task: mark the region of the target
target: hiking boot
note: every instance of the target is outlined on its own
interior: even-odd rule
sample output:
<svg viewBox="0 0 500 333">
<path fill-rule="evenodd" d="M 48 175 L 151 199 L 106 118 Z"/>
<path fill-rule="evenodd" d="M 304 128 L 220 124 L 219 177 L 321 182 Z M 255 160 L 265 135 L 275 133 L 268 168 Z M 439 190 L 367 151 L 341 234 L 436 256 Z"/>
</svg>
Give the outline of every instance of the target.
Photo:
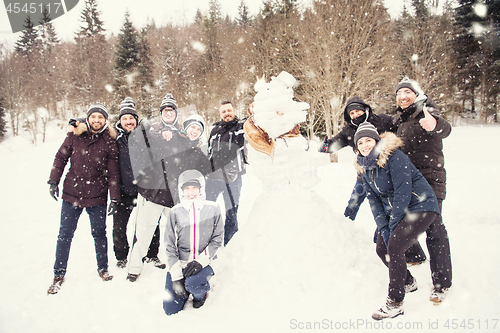
<svg viewBox="0 0 500 333">
<path fill-rule="evenodd" d="M 47 292 L 48 295 L 53 294 L 57 294 L 60 289 L 62 284 L 64 281 L 64 276 L 55 276 L 52 283 Z"/>
<path fill-rule="evenodd" d="M 208 292 L 207 292 L 202 300 L 199 300 L 193 299 L 193 308 L 197 309 L 198 308 L 202 307 L 203 306 L 205 302 L 208 297 Z"/>
<path fill-rule="evenodd" d="M 113 278 L 113 276 L 109 274 L 109 272 L 107 270 L 103 270 L 99 272 L 99 277 L 104 281 L 111 281 Z"/>
<path fill-rule="evenodd" d="M 434 303 L 434 305 L 439 305 L 442 303 L 446 296 L 449 290 L 449 288 L 440 288 L 434 287 L 429 299 L 430 301 Z"/>
<path fill-rule="evenodd" d="M 158 257 L 154 257 L 150 258 L 148 257 L 144 257 L 143 260 L 143 262 L 150 263 L 154 263 L 154 266 L 160 269 L 164 269 L 166 268 L 166 264 L 162 263 Z"/>
<path fill-rule="evenodd" d="M 388 318 L 394 318 L 400 315 L 403 315 L 404 313 L 403 305 L 403 301 L 399 302 L 396 302 L 392 300 L 392 299 L 388 297 L 384 306 L 372 314 L 372 318 L 375 320 L 380 320 Z"/>
<path fill-rule="evenodd" d="M 127 259 L 123 259 L 125 260 L 118 260 L 116 264 L 117 267 L 120 268 L 126 268 L 127 264 Z"/>
<path fill-rule="evenodd" d="M 411 283 L 409 284 L 405 284 L 404 289 L 405 287 L 405 293 L 407 294 L 416 291 L 418 288 L 417 283 L 415 278 L 413 276 L 413 279 Z"/>
<path fill-rule="evenodd" d="M 126 280 L 131 281 L 129 282 L 134 282 L 138 279 L 139 275 L 140 274 L 130 274 L 130 272 L 127 276 Z"/>
</svg>

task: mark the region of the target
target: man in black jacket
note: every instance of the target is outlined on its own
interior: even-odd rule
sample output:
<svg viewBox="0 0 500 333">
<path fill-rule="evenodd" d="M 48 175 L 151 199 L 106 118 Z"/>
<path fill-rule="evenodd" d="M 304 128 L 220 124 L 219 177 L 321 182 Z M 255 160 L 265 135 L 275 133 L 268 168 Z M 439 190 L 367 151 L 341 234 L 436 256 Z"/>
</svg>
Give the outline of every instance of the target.
<svg viewBox="0 0 500 333">
<path fill-rule="evenodd" d="M 116 127 L 118 135 L 116 140 L 118 145 L 121 180 L 120 185 L 121 194 L 120 201 L 116 204 L 116 209 L 113 213 L 113 240 L 115 256 L 117 260 L 117 266 L 120 268 L 125 268 L 127 264 L 127 259 L 129 251 L 129 246 L 127 238 L 127 226 L 129 218 L 133 209 L 136 204 L 138 191 L 131 164 L 129 149 L 129 135 L 136 129 L 138 122 L 138 116 L 135 107 L 135 103 L 130 96 L 121 101 L 119 117 Z M 160 229 L 158 225 L 155 232 L 148 250 L 147 254 L 143 259 L 143 261 L 154 264 L 157 268 L 163 269 L 167 266 L 159 260 L 158 255 L 160 243 Z"/>
<path fill-rule="evenodd" d="M 396 98 L 398 106 L 398 115 L 395 119 L 395 125 L 398 126 L 397 134 L 403 141 L 402 151 L 407 154 L 412 162 L 430 184 L 436 195 L 441 213 L 428 228 L 426 232 L 426 241 L 429 253 L 433 284 L 434 288 L 429 299 L 436 304 L 442 303 L 452 283 L 452 272 L 450 248 L 447 231 L 442 220 L 442 204 L 446 194 L 446 172 L 444 166 L 443 141 L 451 132 L 451 125 L 441 116 L 437 107 L 430 97 L 426 96 L 416 82 L 405 77 L 396 87 Z"/>
<path fill-rule="evenodd" d="M 237 116 L 231 102 L 225 101 L 221 103 L 220 110 L 221 121 L 215 123 L 210 135 L 208 143 L 208 153 L 212 166 L 213 173 L 207 180 L 207 200 L 216 201 L 218 196 L 222 193 L 226 212 L 225 226 L 224 247 L 238 230 L 238 225 L 237 214 L 242 184 L 242 175 L 246 173 L 245 166 L 246 161 L 245 152 L 245 140 L 243 127 L 244 121 L 240 121 Z"/>
</svg>

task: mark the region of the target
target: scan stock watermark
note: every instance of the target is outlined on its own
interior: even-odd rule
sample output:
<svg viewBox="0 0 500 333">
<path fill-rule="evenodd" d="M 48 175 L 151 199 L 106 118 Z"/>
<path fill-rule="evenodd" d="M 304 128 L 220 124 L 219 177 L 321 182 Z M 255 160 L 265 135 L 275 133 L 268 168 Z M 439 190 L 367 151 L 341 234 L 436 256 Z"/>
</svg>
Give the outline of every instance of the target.
<svg viewBox="0 0 500 333">
<path fill-rule="evenodd" d="M 451 330 L 496 331 L 500 328 L 499 319 L 430 319 L 426 321 L 394 321 L 390 320 L 386 321 L 376 321 L 369 319 L 352 319 L 341 321 L 338 320 L 324 319 L 317 321 L 308 321 L 296 319 L 289 320 L 289 328 L 293 330 L 360 330 L 364 331 L 377 330 L 406 330 L 410 331 L 427 330 Z"/>
<path fill-rule="evenodd" d="M 25 29 L 26 21 L 29 16 L 31 23 L 34 27 L 40 24 L 44 15 L 48 16 L 51 21 L 65 14 L 75 7 L 78 4 L 79 0 L 4 0 L 4 8 L 0 8 L 0 16 L 1 20 L 0 27 L 0 33 L 7 34 L 19 32 Z"/>
</svg>

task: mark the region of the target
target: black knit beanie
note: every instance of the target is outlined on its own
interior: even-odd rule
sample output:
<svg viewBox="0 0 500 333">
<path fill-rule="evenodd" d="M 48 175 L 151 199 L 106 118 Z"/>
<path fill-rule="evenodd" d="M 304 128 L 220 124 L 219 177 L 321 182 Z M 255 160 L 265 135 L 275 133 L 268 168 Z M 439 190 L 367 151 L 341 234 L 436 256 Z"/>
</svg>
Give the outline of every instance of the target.
<svg viewBox="0 0 500 333">
<path fill-rule="evenodd" d="M 94 103 L 96 104 L 91 105 L 87 112 L 87 119 L 89 118 L 92 113 L 97 112 L 102 114 L 107 121 L 108 117 L 108 113 L 106 108 L 103 104 L 99 103 Z"/>
<path fill-rule="evenodd" d="M 138 117 L 137 113 L 135 109 L 135 103 L 131 97 L 126 97 L 120 104 L 120 110 L 118 118 L 119 119 L 124 115 L 128 114 L 133 115 L 137 122 L 138 118 Z"/>
</svg>

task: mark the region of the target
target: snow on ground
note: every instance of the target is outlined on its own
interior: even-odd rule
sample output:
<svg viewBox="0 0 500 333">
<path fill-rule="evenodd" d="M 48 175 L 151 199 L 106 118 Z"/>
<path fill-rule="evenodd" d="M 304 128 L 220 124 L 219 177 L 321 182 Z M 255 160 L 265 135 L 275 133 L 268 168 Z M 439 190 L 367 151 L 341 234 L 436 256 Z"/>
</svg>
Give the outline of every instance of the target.
<svg viewBox="0 0 500 333">
<path fill-rule="evenodd" d="M 273 209 L 259 201 L 264 187 L 254 168 L 249 166 L 240 206 L 240 230 L 226 248 L 220 251 L 211 293 L 204 307 L 195 311 L 189 303 L 184 311 L 169 318 L 162 310 L 163 287 L 166 272 L 147 265 L 136 284 L 125 281 L 126 271 L 116 268 L 111 241 L 112 218 L 108 218 L 110 272 L 116 277 L 110 282 L 102 283 L 96 272 L 95 254 L 87 214 L 83 213 L 73 241 L 66 280 L 59 294 L 47 296 L 46 291 L 52 280 L 52 269 L 59 223 L 60 201 L 56 202 L 49 195 L 47 181 L 54 156 L 64 138 L 64 130 L 53 125 L 45 142 L 33 147 L 24 137 L 8 138 L 0 144 L 0 207 L 3 215 L 0 221 L 0 266 L 0 333 L 33 332 L 39 333 L 138 332 L 190 331 L 217 332 L 274 332 L 338 330 L 368 332 L 386 328 L 394 331 L 427 332 L 446 329 L 470 331 L 500 332 L 500 290 L 498 286 L 500 245 L 499 158 L 495 143 L 500 137 L 500 126 L 474 126 L 454 128 L 450 137 L 445 140 L 446 167 L 448 172 L 448 196 L 444 203 L 444 221 L 450 236 L 454 278 L 449 296 L 442 306 L 433 306 L 428 300 L 431 288 L 429 264 L 411 268 L 420 288 L 405 298 L 405 316 L 381 322 L 371 320 L 371 313 L 382 305 L 386 297 L 388 273 L 376 254 L 372 240 L 375 227 L 368 203 L 364 203 L 355 222 L 344 218 L 343 212 L 355 180 L 352 151 L 348 147 L 340 152 L 340 163 L 330 164 L 326 156 L 318 172 L 321 182 L 314 187 L 316 201 L 288 201 L 285 195 L 275 201 L 294 212 L 292 216 L 281 208 Z M 318 205 L 325 208 L 325 220 L 314 219 Z M 267 219 L 254 219 L 256 211 Z M 160 258 L 167 261 L 162 244 Z"/>
</svg>

